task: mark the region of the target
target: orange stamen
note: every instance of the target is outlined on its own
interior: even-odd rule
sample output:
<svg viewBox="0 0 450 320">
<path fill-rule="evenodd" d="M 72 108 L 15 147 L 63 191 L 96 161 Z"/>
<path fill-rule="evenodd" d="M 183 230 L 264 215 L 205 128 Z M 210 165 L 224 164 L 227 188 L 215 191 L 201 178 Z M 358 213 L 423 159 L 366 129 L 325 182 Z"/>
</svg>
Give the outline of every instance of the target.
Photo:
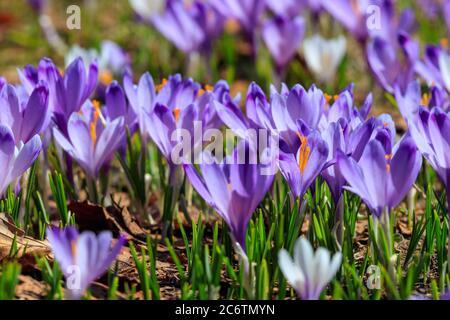
<svg viewBox="0 0 450 320">
<path fill-rule="evenodd" d="M 174 118 L 175 116 L 175 121 L 178 122 L 180 115 L 181 111 L 182 110 L 178 108 L 174 108 L 173 110 Z"/>
<path fill-rule="evenodd" d="M 428 106 L 430 102 L 430 98 L 429 94 L 425 93 L 422 96 L 421 101 L 421 105 L 424 106 Z"/>
<path fill-rule="evenodd" d="M 168 80 L 164 78 L 161 83 L 162 84 L 157 85 L 156 88 L 156 92 L 159 93 L 164 87 L 168 82 Z"/>
<path fill-rule="evenodd" d="M 325 93 L 324 96 L 328 104 L 330 103 L 333 98 L 331 95 Z"/>
<path fill-rule="evenodd" d="M 92 120 L 90 124 L 90 132 L 91 138 L 95 147 L 96 144 L 97 142 L 97 124 L 98 120 L 100 117 L 100 105 L 99 101 L 95 100 L 93 100 L 94 111 Z"/>
<path fill-rule="evenodd" d="M 311 152 L 310 146 L 308 146 L 308 141 L 307 137 L 303 136 L 298 132 L 297 133 L 297 134 L 301 142 L 299 154 L 298 165 L 301 174 L 305 173 L 304 172 L 310 156 L 310 152 Z"/>
<path fill-rule="evenodd" d="M 109 70 L 105 70 L 101 72 L 99 78 L 100 82 L 105 85 L 109 85 L 113 80 L 113 76 L 111 72 Z"/>
<path fill-rule="evenodd" d="M 440 40 L 440 44 L 443 48 L 447 48 L 449 44 L 449 40 L 445 38 L 443 38 Z"/>
</svg>

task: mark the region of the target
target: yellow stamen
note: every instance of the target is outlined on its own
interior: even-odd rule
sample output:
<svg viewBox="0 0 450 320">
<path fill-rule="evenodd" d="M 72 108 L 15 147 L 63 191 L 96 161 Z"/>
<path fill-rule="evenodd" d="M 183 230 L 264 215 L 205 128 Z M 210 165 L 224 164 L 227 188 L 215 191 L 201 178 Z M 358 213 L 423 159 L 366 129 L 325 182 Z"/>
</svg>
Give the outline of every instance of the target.
<svg viewBox="0 0 450 320">
<path fill-rule="evenodd" d="M 161 83 L 162 84 L 157 85 L 156 88 L 156 92 L 159 93 L 164 87 L 168 82 L 167 79 L 164 78 Z"/>
<path fill-rule="evenodd" d="M 301 142 L 299 154 L 298 165 L 301 174 L 305 173 L 304 172 L 310 156 L 310 152 L 311 152 L 310 146 L 308 146 L 308 141 L 307 137 L 303 136 L 298 132 L 297 133 L 297 134 Z"/>
<path fill-rule="evenodd" d="M 430 98 L 429 94 L 425 93 L 422 96 L 421 101 L 421 105 L 424 106 L 428 106 L 430 102 Z"/>
<path fill-rule="evenodd" d="M 178 122 L 180 115 L 181 109 L 179 108 L 175 108 L 174 107 L 173 112 L 175 119 L 175 121 Z"/>
<path fill-rule="evenodd" d="M 72 240 L 71 243 L 71 251 L 72 257 L 76 257 L 77 249 L 77 244 L 75 240 Z"/>
<path fill-rule="evenodd" d="M 204 89 L 208 92 L 212 92 L 214 89 L 214 87 L 210 85 L 206 84 L 204 87 Z"/>
<path fill-rule="evenodd" d="M 205 90 L 204 90 L 200 88 L 197 93 L 197 96 L 200 97 L 205 93 Z"/>
<path fill-rule="evenodd" d="M 385 157 L 386 161 L 388 161 L 388 163 L 386 165 L 386 172 L 389 173 L 390 173 L 391 169 L 390 160 L 392 160 L 393 155 L 391 154 L 386 154 Z"/>
<path fill-rule="evenodd" d="M 449 44 L 449 40 L 445 38 L 443 38 L 440 40 L 440 44 L 443 48 L 447 48 Z"/>
<path fill-rule="evenodd" d="M 331 95 L 325 93 L 324 96 L 328 104 L 329 103 L 330 103 L 333 98 Z"/>
<path fill-rule="evenodd" d="M 99 78 L 100 82 L 105 85 L 109 85 L 113 80 L 113 76 L 111 72 L 109 70 L 105 70 L 101 72 Z"/>
<path fill-rule="evenodd" d="M 334 95 L 333 98 L 335 102 L 339 99 L 339 95 Z"/>
<path fill-rule="evenodd" d="M 64 75 L 64 69 L 58 69 L 61 76 L 62 78 Z"/>
<path fill-rule="evenodd" d="M 96 144 L 97 142 L 97 124 L 98 120 L 100 117 L 100 105 L 99 101 L 95 100 L 93 100 L 94 111 L 92 120 L 90 124 L 90 132 L 91 138 L 95 147 Z"/>
</svg>

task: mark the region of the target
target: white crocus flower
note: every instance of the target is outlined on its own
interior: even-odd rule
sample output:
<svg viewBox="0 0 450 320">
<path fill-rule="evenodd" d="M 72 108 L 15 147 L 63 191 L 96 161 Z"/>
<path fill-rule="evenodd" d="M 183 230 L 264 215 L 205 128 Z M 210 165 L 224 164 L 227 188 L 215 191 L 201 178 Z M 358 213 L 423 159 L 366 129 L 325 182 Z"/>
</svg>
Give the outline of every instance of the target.
<svg viewBox="0 0 450 320">
<path fill-rule="evenodd" d="M 343 36 L 333 39 L 324 39 L 319 35 L 315 35 L 310 38 L 304 40 L 303 47 L 304 56 L 307 64 L 318 80 L 325 83 L 331 82 L 335 75 L 336 71 L 346 52 L 346 40 Z"/>
<path fill-rule="evenodd" d="M 298 296 L 305 300 L 318 300 L 321 293 L 334 276 L 341 266 L 342 256 L 340 252 L 337 253 L 331 258 L 330 252 L 325 248 L 319 247 L 315 253 L 309 241 L 302 237 L 297 240 L 294 249 L 294 259 L 291 258 L 287 251 L 283 249 L 279 252 L 278 259 L 280 268 L 288 282 L 296 291 Z"/>
<path fill-rule="evenodd" d="M 143 18 L 149 21 L 150 21 L 153 15 L 156 14 L 160 13 L 163 9 L 165 4 L 165 0 L 129 0 L 130 4 L 134 11 L 138 14 Z"/>
<path fill-rule="evenodd" d="M 448 54 L 445 50 L 441 50 L 440 54 L 439 55 L 439 69 L 440 69 L 443 81 L 448 92 L 449 91 L 450 93 L 450 54 Z"/>
</svg>

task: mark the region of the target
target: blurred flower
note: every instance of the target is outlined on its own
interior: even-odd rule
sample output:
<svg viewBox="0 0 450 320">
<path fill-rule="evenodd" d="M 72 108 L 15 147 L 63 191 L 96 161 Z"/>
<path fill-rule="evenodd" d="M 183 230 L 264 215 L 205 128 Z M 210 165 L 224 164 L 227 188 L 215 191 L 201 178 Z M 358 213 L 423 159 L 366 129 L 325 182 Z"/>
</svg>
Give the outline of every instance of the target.
<svg viewBox="0 0 450 320">
<path fill-rule="evenodd" d="M 271 186 L 275 175 L 268 174 L 262 171 L 268 165 L 261 163 L 250 163 L 250 159 L 256 159 L 256 152 L 246 143 L 242 140 L 232 154 L 231 159 L 227 159 L 223 162 L 219 163 L 209 153 L 203 152 L 202 157 L 203 161 L 199 165 L 201 177 L 193 165 L 189 164 L 184 165 L 185 172 L 192 185 L 200 195 L 226 222 L 234 239 L 240 246 L 246 252 L 246 232 L 248 223 L 253 213 L 261 202 Z M 247 156 L 245 163 L 238 163 L 238 155 L 246 154 Z"/>
<path fill-rule="evenodd" d="M 92 282 L 104 274 L 115 260 L 126 241 L 124 237 L 120 236 L 115 244 L 111 249 L 112 239 L 112 235 L 110 231 L 106 231 L 102 232 L 97 235 L 90 231 L 86 231 L 80 234 L 72 227 L 62 229 L 51 227 L 47 229 L 47 237 L 55 257 L 66 279 L 66 290 L 67 294 L 66 298 L 73 299 L 80 299 Z"/>
<path fill-rule="evenodd" d="M 446 47 L 446 41 L 444 41 L 443 46 L 438 46 L 428 45 L 425 50 L 425 56 L 423 61 L 418 62 L 417 67 L 417 72 L 427 81 L 432 85 L 438 86 L 450 92 L 450 54 Z"/>
<path fill-rule="evenodd" d="M 38 156 L 42 147 L 40 138 L 36 135 L 28 140 L 24 145 L 22 142 L 16 141 L 12 130 L 7 126 L 3 124 L 0 124 L 0 197 L 3 196 L 8 187 L 11 183 L 15 183 L 24 172 L 29 169 Z"/>
<path fill-rule="evenodd" d="M 45 0 L 27 0 L 28 3 L 33 10 L 37 13 L 41 13 L 43 10 L 45 6 L 47 1 Z"/>
<path fill-rule="evenodd" d="M 305 21 L 299 16 L 292 18 L 281 16 L 276 16 L 267 20 L 264 24 L 262 32 L 262 35 L 266 45 L 274 59 L 278 73 L 281 74 L 287 66 L 290 61 L 294 56 L 303 38 L 305 30 Z"/>
<path fill-rule="evenodd" d="M 302 7 L 302 1 L 296 0 L 285 0 L 281 1 L 277 0 L 265 0 L 266 5 L 273 11 L 276 15 L 281 16 L 294 17 L 298 15 L 301 7 Z"/>
<path fill-rule="evenodd" d="M 253 54 L 256 54 L 257 50 L 257 33 L 259 29 L 263 12 L 265 8 L 265 0 L 211 0 L 211 4 L 227 19 L 232 19 L 237 20 L 242 27 L 246 35 L 252 46 Z"/>
<path fill-rule="evenodd" d="M 212 7 L 207 3 L 199 1 L 194 1 L 190 4 L 186 4 L 179 0 L 168 0 L 164 11 L 160 14 L 153 14 L 152 21 L 156 28 L 179 49 L 186 53 L 198 52 L 206 54 L 210 53 L 212 44 L 212 40 L 218 36 L 222 30 L 223 26 L 223 20 L 221 15 Z"/>
<path fill-rule="evenodd" d="M 137 116 L 132 107 L 127 104 L 126 97 L 124 91 L 115 79 L 106 89 L 105 98 L 105 116 L 108 120 L 112 121 L 122 117 L 124 118 L 124 124 L 130 129 L 131 133 L 135 132 L 137 128 Z"/>
<path fill-rule="evenodd" d="M 123 117 L 119 117 L 114 120 L 106 119 L 102 113 L 98 102 L 94 101 L 93 106 L 89 103 L 84 106 L 82 113 L 73 113 L 69 119 L 67 125 L 67 137 L 59 130 L 55 128 L 53 132 L 56 141 L 71 157 L 75 159 L 91 178 L 97 178 L 102 167 L 108 163 L 123 140 L 125 134 Z"/>
<path fill-rule="evenodd" d="M 310 242 L 302 237 L 296 241 L 294 249 L 294 256 L 293 260 L 285 249 L 281 249 L 278 255 L 278 263 L 282 272 L 289 283 L 296 291 L 298 296 L 305 300 L 318 300 L 321 293 L 333 278 L 340 268 L 342 260 L 342 255 L 339 251 L 331 257 L 331 253 L 326 248 L 320 247 L 314 252 Z"/>
<path fill-rule="evenodd" d="M 66 53 L 65 60 L 66 66 L 71 63 L 79 57 L 81 57 L 87 69 L 91 63 L 97 62 L 99 73 L 99 82 L 95 92 L 95 96 L 103 101 L 104 98 L 106 87 L 113 81 L 114 77 L 122 77 L 126 71 L 130 69 L 130 57 L 120 46 L 113 42 L 108 40 L 105 40 L 101 42 L 100 52 L 96 48 L 84 49 L 77 45 L 72 46 L 67 54 Z"/>
<path fill-rule="evenodd" d="M 154 15 L 161 12 L 164 8 L 164 7 L 166 0 L 129 0 L 130 5 L 131 5 L 134 10 L 140 17 L 149 22 L 150 22 L 153 16 Z"/>
<path fill-rule="evenodd" d="M 390 93 L 394 93 L 396 85 L 403 91 L 405 90 L 414 77 L 415 67 L 419 59 L 419 44 L 410 38 L 407 34 L 401 33 L 398 37 L 398 44 L 395 45 L 379 37 L 375 37 L 368 45 L 367 50 L 367 58 L 370 66 L 378 81 L 383 88 Z M 401 51 L 403 58 L 399 58 L 398 51 Z"/>
<path fill-rule="evenodd" d="M 67 137 L 67 123 L 69 118 L 74 112 L 78 112 L 94 90 L 97 84 L 98 70 L 96 62 L 92 62 L 89 66 L 89 73 L 87 73 L 83 60 L 80 58 L 75 59 L 66 69 L 62 76 L 60 72 L 50 59 L 45 58 L 40 61 L 37 71 L 33 66 L 26 66 L 23 70 L 19 70 L 19 75 L 22 83 L 26 91 L 30 94 L 39 81 L 43 81 L 48 85 L 49 91 L 49 107 L 53 114 L 55 122 L 62 133 Z"/>
<path fill-rule="evenodd" d="M 15 139 L 17 143 L 22 142 L 26 143 L 35 136 L 43 132 L 49 124 L 51 114 L 49 114 L 48 102 L 49 92 L 45 83 L 41 81 L 33 90 L 27 100 L 23 101 L 12 85 L 6 84 L 0 92 L 0 123 L 8 126 L 12 131 Z"/>
<path fill-rule="evenodd" d="M 319 81 L 326 83 L 330 83 L 334 79 L 339 65 L 346 53 L 346 42 L 345 37 L 341 36 L 337 38 L 328 40 L 321 37 L 321 36 L 317 34 L 307 39 L 303 43 L 303 51 L 308 67 Z"/>
<path fill-rule="evenodd" d="M 378 130 L 375 137 L 368 144 L 358 162 L 357 161 L 338 150 L 337 163 L 342 174 L 350 186 L 345 188 L 359 196 L 369 208 L 374 216 L 379 218 L 385 209 L 390 210 L 396 207 L 412 187 L 413 184 L 416 179 L 422 163 L 422 159 L 412 138 L 408 136 L 403 137 L 397 145 L 393 148 L 392 143 L 394 136 L 387 127 Z"/>
</svg>

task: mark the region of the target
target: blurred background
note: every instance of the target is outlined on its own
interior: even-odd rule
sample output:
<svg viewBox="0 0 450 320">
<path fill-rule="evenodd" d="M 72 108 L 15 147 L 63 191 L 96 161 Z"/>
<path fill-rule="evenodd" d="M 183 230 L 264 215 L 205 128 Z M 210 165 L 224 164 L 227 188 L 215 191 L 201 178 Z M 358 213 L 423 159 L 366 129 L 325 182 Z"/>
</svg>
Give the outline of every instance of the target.
<svg viewBox="0 0 450 320">
<path fill-rule="evenodd" d="M 370 72 L 365 57 L 363 46 L 326 11 L 309 6 L 302 6 L 299 13 L 304 21 L 304 34 L 292 57 L 282 71 L 277 70 L 277 66 L 260 32 L 256 37 L 257 55 L 237 19 L 226 18 L 221 22 L 222 30 L 211 40 L 212 48 L 206 56 L 191 50 L 181 50 L 161 32 L 161 23 L 159 30 L 145 18 L 146 10 L 162 11 L 165 4 L 162 0 L 130 1 L 87 0 L 83 1 L 65 0 L 20 1 L 0 1 L 0 75 L 14 83 L 19 81 L 16 69 L 29 64 L 37 65 L 41 57 L 50 57 L 62 69 L 68 62 L 70 55 L 77 55 L 78 46 L 101 54 L 102 42 L 106 40 L 113 41 L 125 52 L 135 79 L 145 71 L 149 70 L 157 84 L 173 73 L 181 73 L 185 76 L 191 76 L 203 84 L 211 84 L 220 79 L 227 80 L 233 92 L 245 95 L 249 82 L 255 81 L 268 92 L 271 83 L 286 82 L 289 86 L 300 82 L 305 88 L 316 82 L 326 93 L 335 94 L 352 82 L 356 83 L 355 98 L 360 104 L 369 92 L 374 92 L 376 113 L 390 107 L 382 89 L 377 84 Z M 305 59 L 304 42 L 316 35 L 328 40 L 343 38 L 343 52 L 339 57 L 332 79 L 320 79 L 310 62 Z M 412 8 L 418 25 L 413 36 L 422 43 L 437 43 L 446 38 L 447 30 L 442 17 L 437 14 L 431 19 L 432 12 L 426 12 L 435 1 L 417 0 L 394 1 L 396 12 L 406 8 Z M 68 30 L 66 23 L 69 16 L 66 11 L 69 6 L 74 4 L 80 7 L 80 29 Z M 273 10 L 266 10 L 261 15 L 261 25 L 274 16 Z M 183 1 L 186 8 L 193 4 Z M 111 81 L 108 76 L 104 76 L 105 82 Z M 114 75 L 120 80 L 121 75 Z"/>
</svg>

